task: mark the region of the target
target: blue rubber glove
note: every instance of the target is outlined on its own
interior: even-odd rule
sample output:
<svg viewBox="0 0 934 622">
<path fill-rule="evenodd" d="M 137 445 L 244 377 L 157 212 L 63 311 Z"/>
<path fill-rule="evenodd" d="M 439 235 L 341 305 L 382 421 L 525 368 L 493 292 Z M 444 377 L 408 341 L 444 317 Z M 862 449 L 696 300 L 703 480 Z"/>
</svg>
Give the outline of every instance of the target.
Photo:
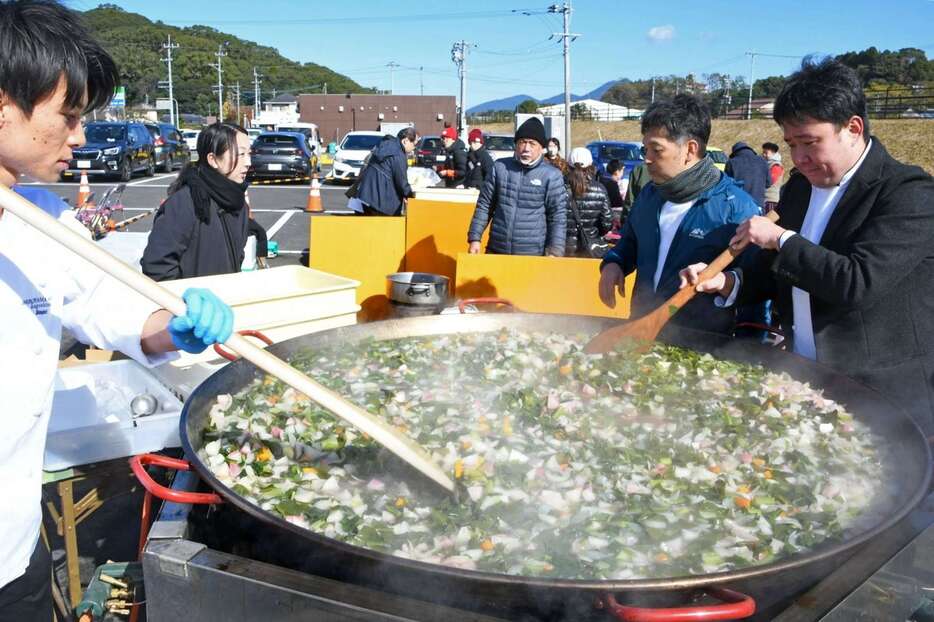
<svg viewBox="0 0 934 622">
<path fill-rule="evenodd" d="M 196 354 L 201 352 L 211 345 L 224 342 L 230 337 L 233 327 L 233 310 L 209 290 L 200 288 L 188 288 L 182 296 L 188 307 L 185 316 L 174 316 L 167 326 L 175 347 L 183 351 Z"/>
</svg>

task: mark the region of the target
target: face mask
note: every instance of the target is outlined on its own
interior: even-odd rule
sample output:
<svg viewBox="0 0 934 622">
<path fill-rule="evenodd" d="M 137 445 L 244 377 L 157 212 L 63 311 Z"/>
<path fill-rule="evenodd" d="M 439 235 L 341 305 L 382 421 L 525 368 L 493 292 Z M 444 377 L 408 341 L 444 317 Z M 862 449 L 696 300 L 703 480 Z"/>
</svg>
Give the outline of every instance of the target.
<svg viewBox="0 0 934 622">
<path fill-rule="evenodd" d="M 553 157 L 553 156 L 557 155 L 558 151 L 556 147 L 550 145 L 547 149 L 548 154 Z"/>
</svg>

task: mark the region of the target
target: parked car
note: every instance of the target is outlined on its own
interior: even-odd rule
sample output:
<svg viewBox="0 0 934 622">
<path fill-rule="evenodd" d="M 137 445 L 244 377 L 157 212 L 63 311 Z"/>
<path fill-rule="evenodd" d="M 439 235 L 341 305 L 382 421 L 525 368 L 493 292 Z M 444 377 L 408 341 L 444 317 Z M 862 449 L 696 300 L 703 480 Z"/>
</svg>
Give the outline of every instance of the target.
<svg viewBox="0 0 934 622">
<path fill-rule="evenodd" d="M 722 149 L 708 146 L 706 150 L 709 157 L 713 160 L 714 164 L 719 170 L 724 171 L 729 158 Z"/>
<path fill-rule="evenodd" d="M 607 175 L 606 166 L 613 159 L 620 160 L 624 165 L 623 179 L 627 179 L 634 168 L 644 162 L 644 157 L 642 151 L 643 144 L 639 142 L 607 141 L 594 141 L 585 146 L 591 152 L 598 174 Z"/>
<path fill-rule="evenodd" d="M 346 134 L 342 140 L 335 155 L 332 171 L 334 180 L 350 181 L 359 176 L 364 160 L 370 152 L 383 138 L 383 133 L 375 131 L 351 131 Z"/>
<path fill-rule="evenodd" d="M 68 168 L 62 174 L 63 179 L 79 176 L 83 173 L 93 176 L 117 177 L 122 181 L 129 181 L 134 173 L 143 172 L 147 177 L 154 174 L 156 163 L 155 145 L 151 134 L 142 123 L 132 122 L 92 122 L 85 125 L 86 144 L 82 147 L 74 150 Z"/>
<path fill-rule="evenodd" d="M 181 132 L 182 136 L 189 148 L 189 152 L 196 153 L 197 149 L 197 141 L 201 131 L 199 130 L 182 130 Z"/>
<path fill-rule="evenodd" d="M 247 133 L 251 141 L 266 131 L 259 128 L 246 128 Z"/>
<path fill-rule="evenodd" d="M 484 137 L 484 145 L 494 160 L 514 156 L 515 152 L 515 140 L 513 135 L 505 134 L 486 134 Z"/>
<path fill-rule="evenodd" d="M 443 145 L 440 136 L 423 136 L 418 141 L 415 148 L 416 166 L 422 167 L 433 168 L 438 164 L 444 162 L 446 158 L 443 152 Z"/>
<path fill-rule="evenodd" d="M 304 135 L 296 132 L 268 132 L 259 135 L 254 141 L 251 150 L 251 157 L 252 163 L 249 175 L 250 179 L 261 178 L 297 178 L 308 177 L 312 171 L 317 170 L 317 156 L 311 149 Z"/>
<path fill-rule="evenodd" d="M 155 147 L 155 156 L 157 164 L 163 172 L 168 173 L 187 164 L 190 160 L 190 153 L 188 145 L 177 128 L 169 123 L 144 123 L 152 135 Z"/>
<path fill-rule="evenodd" d="M 312 152 L 318 157 L 321 151 L 320 142 L 317 125 L 312 123 L 301 123 L 283 124 L 276 127 L 276 132 L 293 132 L 300 133 L 304 135 Z"/>
</svg>

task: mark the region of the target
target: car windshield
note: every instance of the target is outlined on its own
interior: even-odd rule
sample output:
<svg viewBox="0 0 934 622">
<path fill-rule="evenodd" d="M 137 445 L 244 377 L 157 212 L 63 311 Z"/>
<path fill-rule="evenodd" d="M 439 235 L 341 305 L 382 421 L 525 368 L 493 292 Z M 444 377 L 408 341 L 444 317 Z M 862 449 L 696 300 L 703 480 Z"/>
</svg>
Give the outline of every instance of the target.
<svg viewBox="0 0 934 622">
<path fill-rule="evenodd" d="M 199 134 L 198 132 L 192 131 L 183 131 L 182 134 L 184 138 L 197 138 Z"/>
<path fill-rule="evenodd" d="M 114 142 L 124 140 L 126 133 L 125 127 L 120 125 L 88 125 L 85 130 L 86 138 L 87 142 L 94 143 Z"/>
<path fill-rule="evenodd" d="M 283 135 L 261 135 L 255 141 L 260 145 L 267 145 L 293 147 L 297 145 L 297 140 L 295 137 Z"/>
<path fill-rule="evenodd" d="M 723 151 L 717 150 L 708 150 L 707 154 L 711 159 L 715 163 L 727 163 L 728 159 L 726 155 Z"/>
<path fill-rule="evenodd" d="M 622 160 L 643 160 L 639 147 L 626 145 L 603 145 L 600 149 L 600 160 L 607 161 L 615 159 Z"/>
<path fill-rule="evenodd" d="M 488 150 L 501 151 L 515 151 L 515 139 L 511 136 L 487 136 L 485 139 L 485 146 Z"/>
<path fill-rule="evenodd" d="M 381 141 L 382 136 L 374 135 L 347 135 L 341 145 L 341 149 L 350 150 L 364 150 L 369 151 Z"/>
<path fill-rule="evenodd" d="M 418 148 L 422 150 L 432 150 L 439 149 L 441 145 L 441 141 L 440 138 L 426 138 L 422 139 Z"/>
</svg>

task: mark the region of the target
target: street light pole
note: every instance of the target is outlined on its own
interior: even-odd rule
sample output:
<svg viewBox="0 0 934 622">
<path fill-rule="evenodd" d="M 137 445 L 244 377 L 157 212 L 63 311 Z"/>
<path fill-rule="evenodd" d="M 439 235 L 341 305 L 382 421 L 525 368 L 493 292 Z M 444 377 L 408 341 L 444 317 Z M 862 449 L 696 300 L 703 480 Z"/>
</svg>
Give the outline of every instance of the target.
<svg viewBox="0 0 934 622">
<path fill-rule="evenodd" d="M 257 72 L 257 68 L 253 67 L 254 87 L 254 119 L 257 119 L 260 115 L 260 101 L 261 97 L 260 84 L 262 75 Z"/>
<path fill-rule="evenodd" d="M 167 64 L 168 76 L 168 81 L 160 81 L 160 86 L 167 86 L 170 103 L 174 101 L 172 65 L 172 50 L 180 47 L 177 43 L 173 45 L 171 38 L 171 33 L 167 37 L 167 42 L 161 46 L 166 50 L 166 58 L 162 59 Z M 174 107 L 170 105 L 170 119 L 172 127 L 177 125 L 177 118 Z"/>
</svg>

